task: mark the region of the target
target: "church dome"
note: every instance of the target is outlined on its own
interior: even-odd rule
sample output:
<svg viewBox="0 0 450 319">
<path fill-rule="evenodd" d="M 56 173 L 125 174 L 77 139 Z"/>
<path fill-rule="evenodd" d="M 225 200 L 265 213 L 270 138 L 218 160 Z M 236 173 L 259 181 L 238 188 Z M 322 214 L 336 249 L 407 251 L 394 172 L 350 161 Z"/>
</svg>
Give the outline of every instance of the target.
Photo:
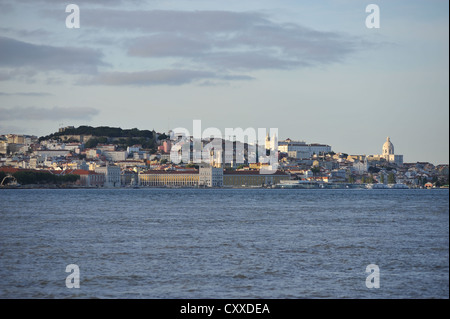
<svg viewBox="0 0 450 319">
<path fill-rule="evenodd" d="M 387 137 L 387 139 L 385 143 L 383 145 L 383 149 L 382 154 L 385 155 L 390 155 L 394 154 L 394 147 L 392 143 L 391 142 L 389 137 Z"/>
</svg>

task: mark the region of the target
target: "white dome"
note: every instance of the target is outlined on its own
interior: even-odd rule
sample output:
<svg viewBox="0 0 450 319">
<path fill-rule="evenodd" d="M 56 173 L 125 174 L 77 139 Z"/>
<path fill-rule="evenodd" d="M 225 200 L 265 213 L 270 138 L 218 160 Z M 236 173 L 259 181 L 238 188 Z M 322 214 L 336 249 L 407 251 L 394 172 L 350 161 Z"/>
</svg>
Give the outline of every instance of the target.
<svg viewBox="0 0 450 319">
<path fill-rule="evenodd" d="M 387 137 L 387 139 L 385 143 L 383 145 L 383 149 L 382 154 L 385 155 L 390 155 L 394 154 L 394 147 L 392 143 L 391 142 L 389 137 Z"/>
</svg>

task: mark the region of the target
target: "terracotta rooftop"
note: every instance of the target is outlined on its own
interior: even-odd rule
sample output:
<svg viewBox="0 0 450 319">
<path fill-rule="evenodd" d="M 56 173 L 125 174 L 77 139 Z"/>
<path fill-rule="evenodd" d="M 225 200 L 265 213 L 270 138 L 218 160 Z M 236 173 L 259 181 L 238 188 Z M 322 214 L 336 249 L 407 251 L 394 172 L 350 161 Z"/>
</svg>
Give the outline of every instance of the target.
<svg viewBox="0 0 450 319">
<path fill-rule="evenodd" d="M 149 170 L 142 173 L 143 174 L 198 174 L 198 170 L 179 171 L 174 170 Z"/>
</svg>

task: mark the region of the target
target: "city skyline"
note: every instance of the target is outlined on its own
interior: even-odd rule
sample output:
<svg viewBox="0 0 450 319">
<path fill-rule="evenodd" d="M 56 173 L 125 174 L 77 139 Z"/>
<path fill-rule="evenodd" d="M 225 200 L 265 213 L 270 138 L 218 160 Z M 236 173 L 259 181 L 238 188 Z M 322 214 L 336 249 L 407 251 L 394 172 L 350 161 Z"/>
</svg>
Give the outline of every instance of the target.
<svg viewBox="0 0 450 319">
<path fill-rule="evenodd" d="M 274 1 L 230 1 L 225 4 L 214 1 L 109 1 L 107 5 L 84 0 L 74 1 L 80 8 L 80 29 L 66 29 L 66 5 L 53 0 L 21 1 L 0 0 L 0 134 L 30 134 L 41 136 L 57 131 L 60 126 L 81 125 L 147 129 L 163 133 L 180 126 L 192 130 L 192 120 L 201 119 L 204 127 L 231 128 L 278 128 L 279 138 L 331 144 L 334 151 L 355 154 L 379 154 L 386 137 L 390 136 L 396 146 L 396 153 L 404 155 L 405 162 L 427 161 L 436 164 L 449 163 L 448 116 L 448 1 L 374 1 L 380 7 L 380 29 L 368 29 L 365 24 L 367 2 L 342 0 L 317 2 Z"/>
</svg>

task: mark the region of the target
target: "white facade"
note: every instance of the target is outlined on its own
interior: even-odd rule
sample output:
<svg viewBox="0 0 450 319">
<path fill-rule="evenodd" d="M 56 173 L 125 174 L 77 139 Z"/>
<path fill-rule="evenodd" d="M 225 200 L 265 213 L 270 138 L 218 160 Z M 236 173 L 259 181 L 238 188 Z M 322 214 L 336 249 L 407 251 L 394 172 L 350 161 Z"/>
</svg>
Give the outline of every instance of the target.
<svg viewBox="0 0 450 319">
<path fill-rule="evenodd" d="M 127 153 L 129 154 L 133 153 L 137 153 L 140 152 L 140 147 L 138 146 L 128 146 L 127 149 Z"/>
<path fill-rule="evenodd" d="M 223 185 L 223 168 L 221 167 L 216 167 L 209 165 L 204 164 L 199 167 L 199 186 L 214 187 L 222 187 Z"/>
<path fill-rule="evenodd" d="M 402 166 L 403 164 L 403 155 L 395 155 L 394 152 L 394 146 L 391 141 L 389 137 L 387 137 L 386 141 L 383 145 L 382 150 L 382 155 L 381 155 L 386 161 L 390 163 L 394 163 L 398 166 Z"/>
<path fill-rule="evenodd" d="M 287 139 L 288 140 L 278 142 L 278 150 L 283 153 L 287 153 L 288 156 L 295 155 L 295 158 L 309 158 L 316 154 L 323 154 L 331 152 L 331 146 L 322 144 L 307 144 L 302 141 L 294 141 Z"/>
<path fill-rule="evenodd" d="M 125 161 L 128 155 L 126 151 L 103 151 L 103 154 L 106 158 L 107 159 L 114 162 L 121 161 Z"/>
<path fill-rule="evenodd" d="M 105 175 L 105 186 L 108 187 L 118 187 L 120 186 L 121 178 L 121 172 L 120 167 L 107 165 L 108 166 L 104 166 L 95 168 L 95 173 L 100 173 Z"/>
<path fill-rule="evenodd" d="M 86 158 L 90 159 L 97 158 L 100 153 L 101 155 L 101 151 L 96 149 L 88 149 L 86 152 Z"/>
<path fill-rule="evenodd" d="M 68 150 L 36 150 L 34 153 L 35 156 L 40 156 L 44 158 L 49 157 L 58 157 L 62 156 L 64 157 L 70 153 L 70 151 Z"/>
<path fill-rule="evenodd" d="M 367 173 L 369 168 L 369 164 L 368 161 L 355 161 L 352 166 L 352 170 L 360 174 Z"/>
<path fill-rule="evenodd" d="M 8 144 L 6 141 L 0 141 L 0 154 L 6 155 L 7 154 Z"/>
</svg>

